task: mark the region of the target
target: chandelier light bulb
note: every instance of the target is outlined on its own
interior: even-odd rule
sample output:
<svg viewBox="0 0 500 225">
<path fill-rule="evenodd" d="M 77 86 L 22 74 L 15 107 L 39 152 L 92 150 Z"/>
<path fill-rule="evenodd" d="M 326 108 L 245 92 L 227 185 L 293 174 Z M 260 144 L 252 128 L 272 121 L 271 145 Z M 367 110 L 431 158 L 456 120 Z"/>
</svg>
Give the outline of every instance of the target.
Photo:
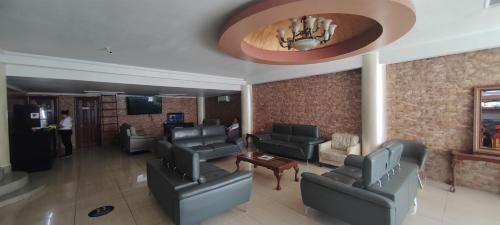
<svg viewBox="0 0 500 225">
<path fill-rule="evenodd" d="M 306 22 L 307 28 L 312 29 L 314 28 L 314 23 L 315 25 L 316 18 L 311 16 L 307 16 L 306 18 Z"/>
<path fill-rule="evenodd" d="M 323 23 L 325 31 L 328 30 L 329 27 L 332 22 L 332 20 L 330 19 L 326 19 Z"/>
<path fill-rule="evenodd" d="M 280 27 L 280 28 L 277 29 L 278 34 L 281 39 L 284 39 L 285 37 L 286 31 L 285 29 Z"/>
<path fill-rule="evenodd" d="M 324 39 L 325 41 L 329 41 L 330 39 L 330 33 L 328 32 L 324 32 Z"/>
<path fill-rule="evenodd" d="M 331 24 L 328 29 L 329 36 L 333 36 L 334 33 L 336 28 L 337 28 L 337 25 L 335 24 Z"/>
</svg>

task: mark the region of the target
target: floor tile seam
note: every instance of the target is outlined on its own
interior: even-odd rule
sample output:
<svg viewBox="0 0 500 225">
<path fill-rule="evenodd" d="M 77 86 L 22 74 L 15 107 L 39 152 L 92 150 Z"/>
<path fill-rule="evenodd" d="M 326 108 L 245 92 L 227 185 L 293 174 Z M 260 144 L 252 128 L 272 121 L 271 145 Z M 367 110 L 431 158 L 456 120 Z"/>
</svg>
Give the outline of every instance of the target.
<svg viewBox="0 0 500 225">
<path fill-rule="evenodd" d="M 126 205 L 128 210 L 129 210 L 130 214 L 135 225 L 137 225 L 138 224 L 135 217 L 133 212 L 123 192 L 123 191 L 118 183 L 118 182 L 114 176 L 113 180 L 115 184 L 116 185 L 117 185 L 119 191 L 121 196 L 123 199 Z"/>
</svg>

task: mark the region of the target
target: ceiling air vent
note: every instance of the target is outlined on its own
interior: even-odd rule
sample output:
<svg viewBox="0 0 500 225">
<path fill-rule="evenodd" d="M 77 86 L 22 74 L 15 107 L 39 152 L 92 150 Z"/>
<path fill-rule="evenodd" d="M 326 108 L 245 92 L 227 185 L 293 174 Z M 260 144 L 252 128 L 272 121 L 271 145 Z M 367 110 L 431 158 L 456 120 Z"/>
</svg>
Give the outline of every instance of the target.
<svg viewBox="0 0 500 225">
<path fill-rule="evenodd" d="M 485 8 L 489 8 L 493 7 L 500 6 L 500 0 L 485 0 Z"/>
</svg>

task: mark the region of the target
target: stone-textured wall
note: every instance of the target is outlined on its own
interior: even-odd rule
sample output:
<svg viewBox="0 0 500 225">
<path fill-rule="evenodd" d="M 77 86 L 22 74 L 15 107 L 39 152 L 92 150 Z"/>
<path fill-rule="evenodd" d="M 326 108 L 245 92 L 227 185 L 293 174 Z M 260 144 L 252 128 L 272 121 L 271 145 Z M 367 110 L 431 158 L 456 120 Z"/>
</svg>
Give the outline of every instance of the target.
<svg viewBox="0 0 500 225">
<path fill-rule="evenodd" d="M 118 96 L 117 100 L 118 104 L 118 111 L 119 119 L 118 117 L 119 124 L 128 123 L 136 127 L 136 129 L 144 131 L 147 135 L 159 136 L 163 135 L 163 123 L 166 119 L 167 113 L 178 112 L 184 113 L 184 117 L 185 122 L 193 122 L 197 125 L 197 107 L 196 98 L 188 97 L 189 98 L 179 97 L 163 97 L 162 102 L 162 114 L 140 115 L 127 115 L 127 111 L 126 96 Z"/>
<path fill-rule="evenodd" d="M 388 138 L 402 138 L 420 141 L 427 145 L 431 151 L 426 166 L 426 176 L 432 179 L 440 181 L 448 181 L 451 175 L 449 151 L 453 150 L 472 151 L 473 123 L 473 88 L 477 86 L 492 85 L 500 85 L 500 48 L 421 60 L 391 65 L 387 66 L 388 94 Z M 457 181 L 459 185 L 496 192 L 500 192 L 500 165 L 490 163 L 466 161 L 459 166 Z"/>
<path fill-rule="evenodd" d="M 236 117 L 241 121 L 241 93 L 230 95 L 230 102 L 224 102 L 218 103 L 217 96 L 205 98 L 205 118 L 214 119 L 219 119 L 222 125 L 228 126 L 228 125 L 232 124 L 234 118 Z"/>
<path fill-rule="evenodd" d="M 321 136 L 331 138 L 331 134 L 335 132 L 346 132 L 361 135 L 361 70 L 353 70 L 345 72 L 281 81 L 253 85 L 254 118 L 254 132 L 266 132 L 271 130 L 273 122 L 319 125 Z"/>
</svg>

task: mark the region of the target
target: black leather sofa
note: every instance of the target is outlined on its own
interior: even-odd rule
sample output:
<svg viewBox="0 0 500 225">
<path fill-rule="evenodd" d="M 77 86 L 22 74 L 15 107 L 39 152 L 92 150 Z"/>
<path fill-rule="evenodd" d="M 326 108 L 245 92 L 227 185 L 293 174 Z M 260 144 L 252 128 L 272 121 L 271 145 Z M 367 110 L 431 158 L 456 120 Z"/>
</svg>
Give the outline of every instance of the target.
<svg viewBox="0 0 500 225">
<path fill-rule="evenodd" d="M 246 171 L 240 171 L 232 173 L 226 171 L 206 162 L 200 162 L 199 154 L 193 150 L 175 145 L 171 147 L 164 143 L 157 147 L 157 154 L 160 158 L 151 160 L 147 162 L 147 181 L 149 189 L 176 225 L 183 225 L 196 224 L 203 220 L 223 212 L 241 204 L 248 202 L 250 197 L 252 186 L 252 177 L 250 172 Z"/>
<path fill-rule="evenodd" d="M 194 151 L 199 153 L 200 160 L 203 161 L 226 156 L 238 154 L 244 146 L 244 142 L 240 137 L 228 138 L 225 132 L 224 126 L 216 125 L 212 126 L 204 126 L 188 128 L 173 128 L 170 139 L 172 144 L 189 148 Z"/>
<path fill-rule="evenodd" d="M 317 155 L 317 145 L 325 140 L 319 136 L 319 127 L 311 125 L 287 124 L 274 123 L 272 129 L 272 133 L 268 134 L 256 134 L 251 137 L 257 149 L 267 152 L 284 156 L 305 160 L 309 161 L 310 160 Z"/>
<path fill-rule="evenodd" d="M 417 175 L 419 168 L 416 162 L 409 160 L 402 160 L 402 155 L 407 155 L 405 147 L 401 142 L 391 141 L 365 157 L 354 155 L 347 156 L 342 167 L 321 175 L 306 172 L 302 174 L 301 187 L 302 198 L 306 209 L 310 207 L 331 215 L 352 225 L 364 225 L 368 224 L 387 225 L 401 225 L 412 206 L 416 203 L 417 185 Z"/>
</svg>

